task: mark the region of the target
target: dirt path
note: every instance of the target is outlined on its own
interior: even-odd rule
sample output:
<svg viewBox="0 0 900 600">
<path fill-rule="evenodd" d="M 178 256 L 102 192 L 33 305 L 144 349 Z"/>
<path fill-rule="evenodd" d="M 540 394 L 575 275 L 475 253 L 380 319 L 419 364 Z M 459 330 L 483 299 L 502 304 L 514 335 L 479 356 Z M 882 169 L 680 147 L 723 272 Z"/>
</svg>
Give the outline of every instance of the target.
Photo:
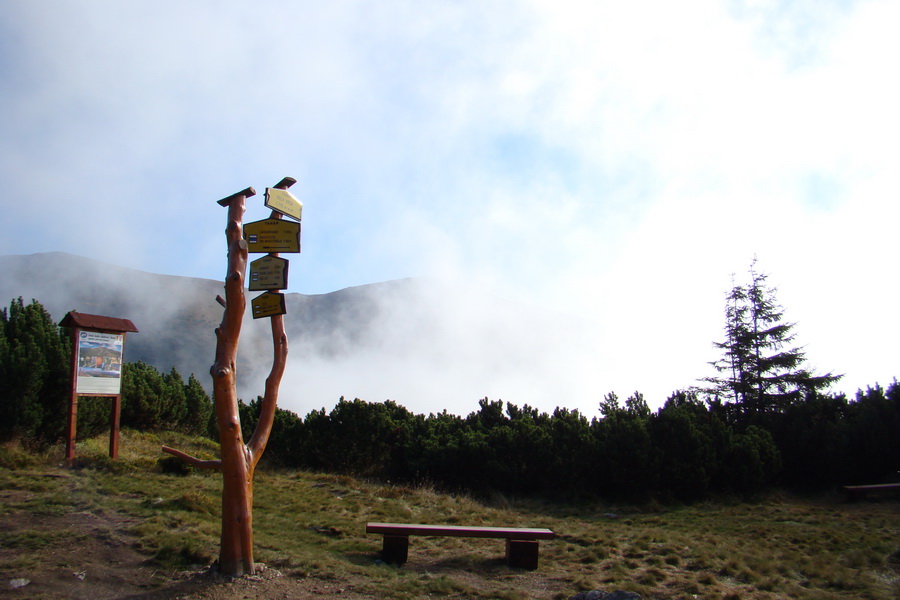
<svg viewBox="0 0 900 600">
<path fill-rule="evenodd" d="M 0 517 L 0 531 L 10 543 L 0 546 L 0 560 L 4 564 L 14 563 L 17 556 L 27 551 L 29 558 L 18 568 L 0 570 L 0 597 L 20 600 L 55 599 L 78 600 L 134 599 L 157 600 L 216 600 L 333 598 L 337 596 L 353 600 L 372 597 L 355 593 L 353 582 L 325 580 L 313 577 L 298 577 L 261 564 L 257 576 L 225 579 L 206 567 L 187 572 L 165 572 L 149 563 L 148 558 L 135 549 L 135 539 L 127 531 L 136 524 L 134 519 L 84 512 L 67 513 L 60 515 L 38 515 L 20 511 Z M 5 497 L 25 492 L 5 491 Z"/>
</svg>

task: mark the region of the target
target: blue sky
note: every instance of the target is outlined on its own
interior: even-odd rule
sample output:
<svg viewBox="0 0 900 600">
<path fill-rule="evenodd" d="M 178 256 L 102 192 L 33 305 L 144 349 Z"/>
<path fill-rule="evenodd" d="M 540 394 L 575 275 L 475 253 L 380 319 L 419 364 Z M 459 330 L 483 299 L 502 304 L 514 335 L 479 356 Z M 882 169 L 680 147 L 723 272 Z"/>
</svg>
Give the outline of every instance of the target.
<svg viewBox="0 0 900 600">
<path fill-rule="evenodd" d="M 895 80 L 900 5 L 893 2 L 778 1 L 614 2 L 392 2 L 68 1 L 53 3 L 9 0 L 0 14 L 0 164 L 5 190 L 0 254 L 64 251 L 151 272 L 219 279 L 224 268 L 224 211 L 214 201 L 251 185 L 260 191 L 245 220 L 265 218 L 261 192 L 287 175 L 299 180 L 291 191 L 304 202 L 303 253 L 291 258 L 291 292 L 314 293 L 411 276 L 435 276 L 592 321 L 602 346 L 600 385 L 588 402 L 613 389 L 623 398 L 636 388 L 657 398 L 709 374 L 706 363 L 718 357 L 710 344 L 721 337 L 724 293 L 757 255 L 815 369 L 847 373 L 841 391 L 889 381 L 898 374 L 896 295 L 900 87 Z"/>
</svg>

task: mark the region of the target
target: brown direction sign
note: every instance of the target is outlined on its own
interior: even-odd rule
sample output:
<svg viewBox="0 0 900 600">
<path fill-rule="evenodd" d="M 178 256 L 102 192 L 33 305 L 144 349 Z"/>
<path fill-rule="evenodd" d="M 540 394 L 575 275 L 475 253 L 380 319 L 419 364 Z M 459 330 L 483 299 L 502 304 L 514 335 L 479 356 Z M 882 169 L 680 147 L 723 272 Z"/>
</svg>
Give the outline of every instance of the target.
<svg viewBox="0 0 900 600">
<path fill-rule="evenodd" d="M 254 319 L 286 314 L 285 301 L 285 295 L 280 293 L 266 292 L 251 300 L 252 316 Z"/>
<path fill-rule="evenodd" d="M 270 188 L 266 188 L 265 197 L 265 206 L 275 211 L 284 215 L 300 221 L 302 216 L 302 203 L 288 191 L 286 189 Z"/>
<path fill-rule="evenodd" d="M 300 253 L 300 243 L 301 223 L 280 219 L 267 219 L 244 224 L 244 239 L 248 242 L 248 252 L 277 252 Z"/>
<path fill-rule="evenodd" d="M 250 272 L 248 289 L 251 291 L 268 290 L 279 290 L 287 288 L 289 260 L 280 257 L 270 256 L 265 256 L 250 263 Z"/>
</svg>

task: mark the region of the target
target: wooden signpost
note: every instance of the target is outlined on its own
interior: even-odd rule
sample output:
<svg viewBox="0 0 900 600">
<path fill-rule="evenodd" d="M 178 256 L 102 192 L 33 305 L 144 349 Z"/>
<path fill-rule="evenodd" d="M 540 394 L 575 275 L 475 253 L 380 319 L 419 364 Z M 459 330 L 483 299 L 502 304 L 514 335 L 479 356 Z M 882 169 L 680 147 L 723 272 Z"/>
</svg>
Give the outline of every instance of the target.
<svg viewBox="0 0 900 600">
<path fill-rule="evenodd" d="M 265 382 L 265 394 L 261 397 L 259 417 L 250 439 L 245 445 L 240 422 L 236 378 L 237 347 L 246 307 L 245 285 L 248 251 L 270 252 L 269 256 L 252 263 L 250 289 L 278 290 L 287 288 L 287 261 L 278 257 L 277 251 L 299 252 L 299 223 L 293 223 L 290 235 L 283 236 L 296 241 L 296 249 L 283 249 L 280 234 L 273 233 L 268 237 L 268 231 L 281 231 L 280 226 L 270 224 L 281 220 L 281 210 L 299 220 L 301 204 L 290 194 L 271 193 L 273 189 L 267 190 L 267 198 L 274 198 L 272 216 L 254 231 L 252 222 L 242 227 L 246 199 L 255 195 L 255 190 L 251 187 L 218 201 L 220 205 L 228 209 L 226 236 L 228 251 L 228 266 L 225 281 L 225 298 L 216 297 L 224 309 L 222 321 L 216 332 L 216 359 L 210 370 L 213 379 L 215 411 L 220 438 L 220 458 L 216 460 L 202 460 L 164 445 L 163 450 L 199 468 L 219 470 L 223 478 L 222 505 L 222 526 L 219 566 L 220 574 L 228 576 L 253 575 L 256 571 L 253 557 L 252 518 L 253 474 L 268 442 L 275 417 L 279 387 L 285 370 L 288 352 L 288 342 L 284 324 L 284 294 L 268 291 L 251 301 L 254 318 L 270 317 L 273 345 L 273 359 L 271 371 Z M 286 177 L 273 188 L 283 193 L 296 182 L 293 178 Z M 267 242 L 277 247 L 266 247 Z"/>
</svg>

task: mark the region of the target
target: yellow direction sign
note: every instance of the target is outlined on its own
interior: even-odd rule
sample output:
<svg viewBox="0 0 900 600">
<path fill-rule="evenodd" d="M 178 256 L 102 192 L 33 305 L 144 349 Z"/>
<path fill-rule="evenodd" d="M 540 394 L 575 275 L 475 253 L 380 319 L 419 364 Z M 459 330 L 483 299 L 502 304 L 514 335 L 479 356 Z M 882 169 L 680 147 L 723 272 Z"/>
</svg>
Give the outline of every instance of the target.
<svg viewBox="0 0 900 600">
<path fill-rule="evenodd" d="M 249 291 L 270 290 L 279 290 L 287 288 L 289 260 L 269 255 L 250 262 Z"/>
<path fill-rule="evenodd" d="M 301 224 L 296 222 L 288 221 L 281 219 L 268 219 L 244 224 L 244 239 L 248 242 L 248 252 L 277 252 L 300 253 L 300 240 Z"/>
<path fill-rule="evenodd" d="M 285 301 L 285 295 L 280 293 L 266 292 L 251 300 L 252 316 L 254 319 L 286 314 Z"/>
<path fill-rule="evenodd" d="M 284 215 L 300 221 L 302 216 L 302 203 L 288 191 L 284 189 L 272 188 L 266 188 L 265 197 L 265 206 Z"/>
</svg>

